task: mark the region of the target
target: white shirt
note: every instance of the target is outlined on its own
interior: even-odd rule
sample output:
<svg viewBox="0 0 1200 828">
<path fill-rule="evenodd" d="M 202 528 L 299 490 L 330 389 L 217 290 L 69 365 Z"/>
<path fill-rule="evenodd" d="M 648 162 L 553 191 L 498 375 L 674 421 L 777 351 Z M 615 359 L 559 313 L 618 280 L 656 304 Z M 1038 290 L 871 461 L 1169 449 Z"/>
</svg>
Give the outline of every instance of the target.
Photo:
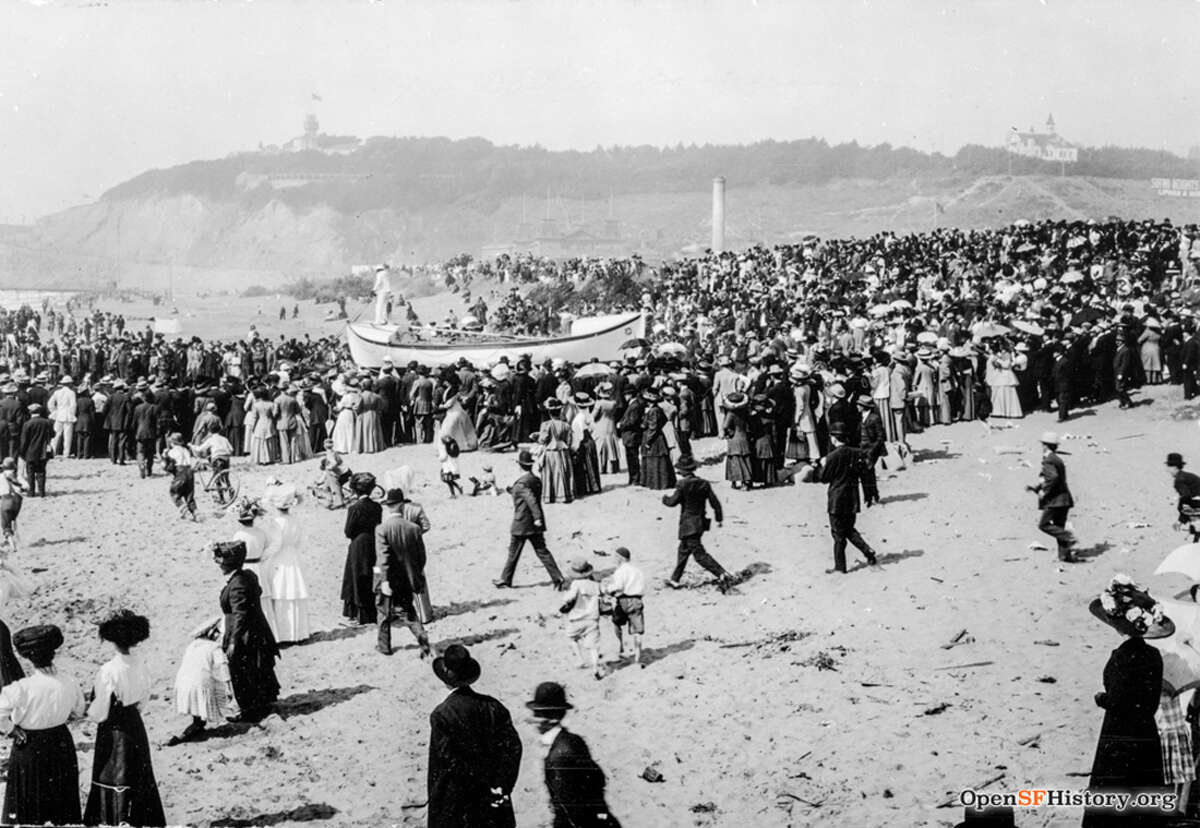
<svg viewBox="0 0 1200 828">
<path fill-rule="evenodd" d="M 68 387 L 61 386 L 48 398 L 49 419 L 54 422 L 74 423 L 76 419 L 77 402 L 75 391 Z"/>
<path fill-rule="evenodd" d="M 539 736 L 539 741 L 542 747 L 543 755 L 547 755 L 562 729 L 562 725 L 559 724 Z"/>
<path fill-rule="evenodd" d="M 213 433 L 197 446 L 195 447 L 198 453 L 203 454 L 207 453 L 211 459 L 230 458 L 233 453 L 232 444 L 221 434 Z"/>
<path fill-rule="evenodd" d="M 11 733 L 15 725 L 28 730 L 45 730 L 65 724 L 72 715 L 82 715 L 86 706 L 84 695 L 78 684 L 72 678 L 53 672 L 46 672 L 34 667 L 34 673 L 5 687 L 0 692 L 0 732 Z"/>
<path fill-rule="evenodd" d="M 94 685 L 94 699 L 87 712 L 88 717 L 93 721 L 102 722 L 108 718 L 111 700 L 115 696 L 118 702 L 125 706 L 131 706 L 148 700 L 150 693 L 150 681 L 149 676 L 140 658 L 135 654 L 126 654 L 118 653 L 98 670 Z"/>
<path fill-rule="evenodd" d="M 564 605 L 575 601 L 572 608 L 568 614 L 568 621 L 575 622 L 594 620 L 599 621 L 599 585 L 589 578 L 576 578 L 571 580 L 570 585 L 564 594 L 563 599 Z"/>
<path fill-rule="evenodd" d="M 187 467 L 194 465 L 195 459 L 193 454 L 186 446 L 173 446 L 164 452 L 164 455 L 174 461 L 177 467 Z"/>
<path fill-rule="evenodd" d="M 641 597 L 645 595 L 645 578 L 642 571 L 628 562 L 623 562 L 614 572 L 606 587 L 606 591 L 615 595 L 622 595 L 634 597 Z"/>
</svg>

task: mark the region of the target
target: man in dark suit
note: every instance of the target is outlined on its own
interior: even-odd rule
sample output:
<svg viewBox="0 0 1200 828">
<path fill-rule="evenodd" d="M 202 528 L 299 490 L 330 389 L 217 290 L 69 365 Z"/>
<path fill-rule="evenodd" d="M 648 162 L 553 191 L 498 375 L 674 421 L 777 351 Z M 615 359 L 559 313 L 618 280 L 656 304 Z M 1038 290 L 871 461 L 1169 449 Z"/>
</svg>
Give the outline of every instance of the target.
<svg viewBox="0 0 1200 828">
<path fill-rule="evenodd" d="M 406 502 L 403 491 L 399 489 L 390 489 L 385 500 L 386 513 L 383 521 L 375 528 L 376 564 L 374 568 L 379 624 L 376 650 L 385 655 L 392 655 L 391 630 L 393 609 L 399 612 L 419 643 L 421 659 L 431 654 L 427 634 L 414 608 L 414 596 L 424 588 L 426 556 L 421 527 L 405 518 L 402 513 Z"/>
<path fill-rule="evenodd" d="M 479 403 L 479 379 L 470 362 L 465 357 L 459 360 L 457 375 L 460 383 L 459 392 L 459 399 L 462 406 L 474 423 Z"/>
<path fill-rule="evenodd" d="M 695 475 L 697 464 L 689 454 L 681 457 L 676 466 L 679 477 L 675 490 L 662 498 L 663 504 L 669 507 L 680 506 L 680 513 L 678 534 L 679 542 L 676 566 L 667 582 L 668 586 L 677 589 L 682 586 L 681 581 L 689 557 L 693 557 L 697 563 L 717 577 L 718 588 L 725 593 L 734 584 L 732 576 L 705 550 L 701 538 L 710 525 L 706 513 L 706 506 L 711 505 L 718 528 L 723 523 L 723 513 L 721 505 L 708 481 Z"/>
<path fill-rule="evenodd" d="M 626 406 L 617 426 L 618 433 L 625 450 L 630 485 L 640 485 L 640 453 L 642 441 L 642 422 L 645 411 L 645 403 L 635 385 L 629 382 L 624 389 Z"/>
<path fill-rule="evenodd" d="M 1038 495 L 1038 506 L 1041 511 L 1038 529 L 1056 539 L 1059 561 L 1071 563 L 1077 562 L 1071 550 L 1077 541 L 1065 526 L 1070 508 L 1074 505 L 1072 496 L 1068 487 L 1065 465 L 1056 452 L 1060 437 L 1054 432 L 1045 432 L 1041 437 L 1043 451 L 1040 481 L 1037 485 L 1025 487 Z"/>
<path fill-rule="evenodd" d="M 1076 374 L 1071 349 L 1060 344 L 1056 349 L 1052 368 L 1057 405 L 1057 421 L 1062 422 L 1068 420 L 1075 390 L 1075 381 Z"/>
<path fill-rule="evenodd" d="M 4 395 L 0 399 L 0 457 L 16 457 L 21 428 L 27 416 L 27 410 L 22 408 L 16 395 L 17 387 L 15 383 L 7 383 L 0 391 Z"/>
<path fill-rule="evenodd" d="M 85 386 L 78 390 L 76 404 L 76 417 L 74 441 L 74 457 L 81 459 L 90 459 L 92 455 L 94 425 L 96 417 L 95 403 L 90 389 Z"/>
<path fill-rule="evenodd" d="M 151 392 L 147 391 L 142 401 L 134 407 L 132 417 L 135 441 L 137 448 L 137 461 L 141 479 L 152 475 L 153 466 L 158 435 L 159 406 Z"/>
<path fill-rule="evenodd" d="M 125 436 L 133 409 L 124 379 L 117 378 L 113 383 L 113 390 L 106 405 L 105 426 L 109 434 L 109 459 L 112 464 L 125 465 L 128 458 L 129 448 L 125 442 Z"/>
<path fill-rule="evenodd" d="M 862 418 L 858 447 L 863 451 L 863 464 L 860 470 L 860 481 L 863 497 L 863 503 L 869 508 L 873 503 L 878 504 L 880 500 L 875 469 L 875 464 L 886 452 L 886 430 L 878 409 L 869 393 L 859 395 L 856 402 Z"/>
<path fill-rule="evenodd" d="M 510 795 L 519 775 L 522 746 L 507 709 L 497 699 L 477 693 L 469 687 L 480 677 L 481 668 L 462 644 L 451 644 L 443 655 L 433 660 L 433 671 L 452 691 L 432 712 L 427 784 L 428 798 L 428 828 L 511 828 L 516 824 Z"/>
<path fill-rule="evenodd" d="M 869 565 L 875 565 L 877 561 L 876 553 L 861 536 L 855 526 L 859 505 L 859 474 L 864 461 L 863 451 L 846 445 L 847 433 L 840 424 L 830 425 L 829 434 L 833 449 L 829 454 L 819 459 L 815 465 L 818 475 L 813 479 L 828 485 L 827 504 L 831 534 L 833 538 L 834 570 L 846 574 L 847 566 L 845 553 L 847 541 L 861 551 Z"/>
<path fill-rule="evenodd" d="M 411 414 L 411 390 L 414 383 L 419 379 L 418 365 L 415 361 L 411 361 L 407 364 L 405 372 L 400 376 L 398 383 L 399 410 L 397 426 L 399 433 L 398 442 L 413 442 L 415 438 L 415 429 Z"/>
<path fill-rule="evenodd" d="M 434 382 L 429 376 L 430 371 L 427 366 L 421 365 L 418 370 L 419 376 L 412 386 L 410 392 L 410 402 L 412 415 L 415 421 L 416 441 L 422 443 L 429 443 L 433 442 Z"/>
<path fill-rule="evenodd" d="M 511 377 L 511 399 L 514 417 L 512 439 L 513 444 L 527 441 L 531 433 L 538 431 L 540 420 L 539 416 L 540 402 L 536 395 L 536 382 L 531 376 L 529 362 L 525 359 L 519 359 L 514 373 Z"/>
<path fill-rule="evenodd" d="M 1184 461 L 1181 454 L 1173 452 L 1168 454 L 1166 461 L 1166 466 L 1173 479 L 1173 486 L 1178 496 L 1177 510 L 1179 523 L 1188 523 L 1200 508 L 1200 476 L 1184 470 Z"/>
<path fill-rule="evenodd" d="M 561 721 L 573 706 L 567 701 L 564 688 L 555 682 L 544 682 L 537 687 L 533 700 L 526 703 L 535 718 L 542 745 L 547 749 L 544 761 L 545 779 L 554 816 L 552 828 L 620 828 L 620 824 L 610 812 L 605 800 L 606 781 L 604 772 L 593 759 L 585 741 L 579 736 L 565 729 Z"/>
<path fill-rule="evenodd" d="M 1198 392 L 1197 375 L 1200 370 L 1200 332 L 1196 328 L 1195 323 L 1189 322 L 1185 340 L 1181 353 L 1181 367 L 1184 398 L 1189 399 L 1196 397 Z"/>
<path fill-rule="evenodd" d="M 384 446 L 389 447 L 397 443 L 397 424 L 400 406 L 399 399 L 399 381 L 394 371 L 392 362 L 390 358 L 385 357 L 382 364 L 380 374 L 376 381 L 376 390 L 382 400 L 383 405 L 381 416 Z"/>
<path fill-rule="evenodd" d="M 30 419 L 22 426 L 18 448 L 18 456 L 25 461 L 28 486 L 30 496 L 39 495 L 45 498 L 47 456 L 49 448 L 54 438 L 53 424 L 44 416 L 44 409 L 40 404 L 34 403 L 29 406 Z"/>
<path fill-rule="evenodd" d="M 520 450 L 517 462 L 524 473 L 510 486 L 514 504 L 514 516 L 511 528 L 511 539 L 507 559 L 499 579 L 492 581 L 497 588 L 511 588 L 515 569 L 526 541 L 530 542 L 536 554 L 550 576 L 555 590 L 562 590 L 565 580 L 544 540 L 545 524 L 541 503 L 542 487 L 541 480 L 531 473 L 533 459 L 528 450 Z"/>
</svg>

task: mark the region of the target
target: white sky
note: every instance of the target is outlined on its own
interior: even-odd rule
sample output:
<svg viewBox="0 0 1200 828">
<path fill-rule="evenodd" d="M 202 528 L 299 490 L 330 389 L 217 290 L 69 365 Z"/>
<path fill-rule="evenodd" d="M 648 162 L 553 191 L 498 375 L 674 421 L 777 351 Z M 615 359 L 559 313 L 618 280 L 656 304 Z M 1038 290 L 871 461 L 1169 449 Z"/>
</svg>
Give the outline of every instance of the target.
<svg viewBox="0 0 1200 828">
<path fill-rule="evenodd" d="M 966 142 L 1000 145 L 1010 126 L 1040 125 L 1051 110 L 1064 137 L 1085 144 L 1144 145 L 1182 152 L 1200 141 L 1200 1 L 1186 0 L 983 0 L 883 2 L 860 0 L 642 0 L 495 0 L 491 2 L 371 0 L 217 2 L 198 0 L 110 0 L 106 3 L 0 0 L 0 221 L 21 220 L 96 197 L 106 188 L 142 171 L 282 141 L 299 134 L 303 114 L 314 107 L 325 132 L 340 134 L 481 136 L 496 142 L 588 149 L 600 144 L 726 143 L 814 136 L 872 144 L 884 141 L 952 153 Z"/>
</svg>

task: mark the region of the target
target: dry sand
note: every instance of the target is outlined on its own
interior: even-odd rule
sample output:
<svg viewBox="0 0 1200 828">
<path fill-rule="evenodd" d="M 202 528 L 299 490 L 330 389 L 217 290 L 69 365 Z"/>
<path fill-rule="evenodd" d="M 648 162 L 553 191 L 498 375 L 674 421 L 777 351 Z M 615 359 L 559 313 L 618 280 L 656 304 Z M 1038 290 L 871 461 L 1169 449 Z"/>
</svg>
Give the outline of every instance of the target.
<svg viewBox="0 0 1200 828">
<path fill-rule="evenodd" d="M 606 492 L 573 504 L 547 506 L 548 542 L 560 563 L 587 554 L 602 572 L 613 567 L 612 549 L 627 544 L 650 578 L 646 669 L 618 665 L 600 682 L 573 665 L 545 573 L 526 549 L 512 591 L 492 588 L 506 552 L 510 498 L 447 499 L 432 447 L 404 447 L 350 460 L 354 470 L 382 472 L 411 463 L 423 483 L 414 494 L 431 516 L 428 574 L 434 603 L 444 615 L 429 628 L 436 648 L 462 640 L 484 666 L 477 688 L 507 703 L 524 738 L 525 756 L 514 798 L 520 826 L 547 825 L 549 816 L 535 731 L 525 721 L 523 704 L 540 680 L 563 681 L 576 707 L 566 724 L 584 736 L 609 779 L 609 803 L 626 826 L 953 825 L 962 808 L 936 809 L 953 791 L 1005 775 L 988 790 L 1083 786 L 1101 721 L 1092 699 L 1116 635 L 1090 617 L 1085 606 L 1117 570 L 1127 572 L 1166 598 L 1187 586 L 1180 576 L 1150 577 L 1159 559 L 1184 539 L 1171 529 L 1174 496 L 1162 460 L 1169 450 L 1200 459 L 1193 413 L 1172 387 L 1148 393 L 1151 404 L 1123 413 L 1110 404 L 1060 427 L 1042 413 L 991 432 L 980 422 L 935 428 L 912 438 L 918 463 L 901 474 L 880 477 L 885 504 L 862 514 L 859 528 L 880 552 L 884 567 L 833 575 L 822 486 L 804 485 L 742 494 L 721 481 L 723 443 L 706 439 L 696 449 L 728 512 L 725 526 L 706 536 L 706 546 L 726 567 L 753 572 L 730 596 L 721 596 L 691 564 L 686 591 L 662 587 L 674 559 L 677 513 L 660 505 L 660 494 L 624 486 L 624 475 L 605 477 Z M 315 635 L 311 643 L 286 650 L 277 670 L 283 687 L 280 711 L 255 728 L 227 732 L 201 743 L 154 751 L 167 817 L 187 824 L 289 824 L 308 817 L 330 825 L 423 824 L 429 712 L 446 694 L 402 627 L 393 634 L 401 649 L 390 659 L 373 652 L 373 631 L 339 628 L 344 512 L 329 513 L 309 499 L 299 508 Z M 145 715 L 152 742 L 159 746 L 186 724 L 173 708 L 173 679 L 189 628 L 216 612 L 222 578 L 203 547 L 234 532 L 235 523 L 204 504 L 201 523 L 180 523 L 168 498 L 166 477 L 140 481 L 133 466 L 52 461 L 46 501 L 26 500 L 19 567 L 36 570 L 37 593 L 4 609 L 9 626 L 58 622 L 68 637 L 61 668 L 86 683 L 109 654 L 93 625 L 110 606 L 129 605 L 151 617 L 154 634 L 142 647 L 156 685 Z M 1084 564 L 1061 569 L 1053 552 L 1028 549 L 1037 541 L 1035 498 L 1022 489 L 1037 478 L 1038 434 L 1050 427 L 1087 439 L 1065 439 L 1066 461 L 1078 505 L 1072 517 L 1083 544 L 1104 550 Z M 237 469 L 248 490 L 259 491 L 270 473 L 304 485 L 316 475 L 316 461 L 288 467 Z M 502 484 L 516 477 L 513 455 L 463 456 L 464 477 L 492 461 Z M 1020 826 L 1078 823 L 1078 811 L 1019 814 Z M 83 789 L 90 777 L 93 725 L 77 723 Z M 947 651 L 940 646 L 965 628 L 975 641 Z M 652 763 L 663 772 L 661 785 L 638 777 Z M 616 641 L 605 626 L 602 652 L 612 658 Z"/>
</svg>

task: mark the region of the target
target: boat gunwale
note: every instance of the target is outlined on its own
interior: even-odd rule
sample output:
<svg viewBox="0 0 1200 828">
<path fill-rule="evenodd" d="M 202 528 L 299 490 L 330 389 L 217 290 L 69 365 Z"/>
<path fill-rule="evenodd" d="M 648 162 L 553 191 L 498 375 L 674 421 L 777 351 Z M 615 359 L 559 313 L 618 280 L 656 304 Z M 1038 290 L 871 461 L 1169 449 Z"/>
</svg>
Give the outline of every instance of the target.
<svg viewBox="0 0 1200 828">
<path fill-rule="evenodd" d="M 588 333 L 564 337 L 545 339 L 530 339 L 484 343 L 392 343 L 388 341 L 380 341 L 364 335 L 356 326 L 361 325 L 376 327 L 373 323 L 348 323 L 347 328 L 360 339 L 372 345 L 390 348 L 401 348 L 415 350 L 516 350 L 523 348 L 537 348 L 587 340 L 611 334 L 619 328 L 637 322 L 643 315 L 639 312 L 632 314 L 626 319 L 607 328 Z"/>
</svg>

